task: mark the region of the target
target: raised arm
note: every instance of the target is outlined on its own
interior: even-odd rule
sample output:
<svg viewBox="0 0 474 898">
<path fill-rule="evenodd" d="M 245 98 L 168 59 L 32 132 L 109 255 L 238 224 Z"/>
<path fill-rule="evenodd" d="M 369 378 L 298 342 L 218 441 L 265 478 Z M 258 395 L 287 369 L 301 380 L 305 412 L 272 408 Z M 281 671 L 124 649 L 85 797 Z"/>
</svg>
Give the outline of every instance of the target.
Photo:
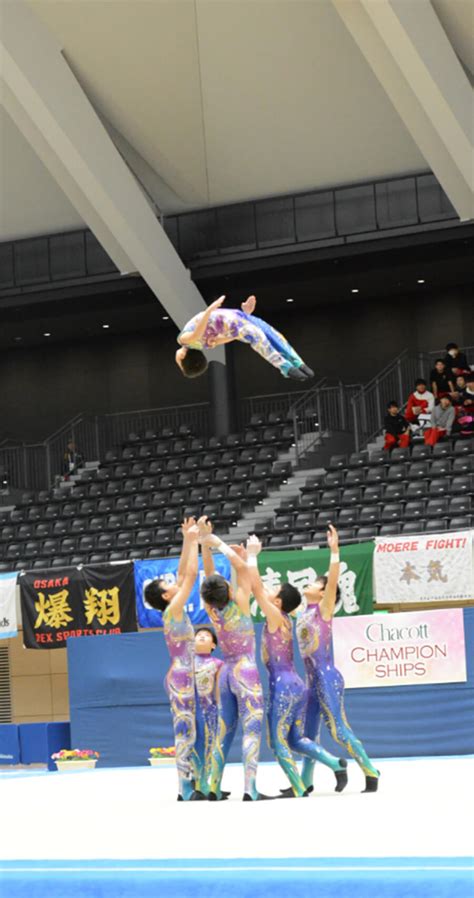
<svg viewBox="0 0 474 898">
<path fill-rule="evenodd" d="M 248 538 L 246 545 L 247 553 L 247 564 L 249 569 L 252 592 L 262 612 L 266 616 L 269 631 L 273 633 L 283 625 L 283 617 L 281 612 L 270 600 L 261 580 L 260 574 L 258 568 L 257 557 L 262 548 L 261 543 L 257 536 L 253 535 Z"/>
<path fill-rule="evenodd" d="M 327 540 L 330 551 L 330 563 L 327 582 L 320 606 L 321 614 L 324 620 L 330 620 L 334 613 L 337 595 L 337 590 L 340 568 L 339 547 L 337 530 L 333 525 L 329 525 Z"/>
<path fill-rule="evenodd" d="M 168 606 L 171 616 L 176 620 L 181 620 L 185 604 L 188 600 L 198 575 L 198 548 L 199 530 L 197 525 L 193 525 L 184 533 L 182 554 L 186 553 L 187 557 L 187 563 L 184 571 L 181 585 Z"/>
<path fill-rule="evenodd" d="M 199 322 L 195 328 L 194 331 L 180 335 L 178 339 L 181 345 L 186 345 L 200 341 L 206 330 L 212 312 L 217 310 L 223 303 L 225 299 L 225 295 L 223 295 L 209 306 L 203 314 Z"/>
<path fill-rule="evenodd" d="M 196 519 L 191 517 L 184 520 L 181 526 L 181 531 L 183 536 L 183 544 L 178 569 L 176 583 L 179 588 L 182 584 L 188 563 L 190 549 L 192 544 L 188 541 L 184 540 L 185 535 L 190 528 L 196 525 Z"/>
<path fill-rule="evenodd" d="M 242 613 L 246 614 L 250 614 L 250 603 L 251 583 L 249 570 L 245 559 L 233 548 L 225 543 L 217 536 L 211 533 L 205 539 L 202 545 L 206 545 L 212 548 L 228 557 L 232 566 L 236 572 L 237 580 L 237 584 L 234 598 Z"/>
<path fill-rule="evenodd" d="M 208 577 L 215 574 L 215 566 L 211 547 L 207 544 L 206 539 L 208 536 L 212 534 L 212 524 L 206 516 L 202 516 L 198 521 L 199 533 L 199 539 L 201 543 L 201 551 L 205 576 Z"/>
</svg>

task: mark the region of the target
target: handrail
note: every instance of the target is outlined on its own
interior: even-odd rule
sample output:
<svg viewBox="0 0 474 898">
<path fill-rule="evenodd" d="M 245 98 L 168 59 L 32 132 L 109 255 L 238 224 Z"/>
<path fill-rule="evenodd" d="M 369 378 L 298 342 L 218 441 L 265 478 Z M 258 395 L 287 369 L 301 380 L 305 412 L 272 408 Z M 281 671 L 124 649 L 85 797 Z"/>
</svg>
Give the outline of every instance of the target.
<svg viewBox="0 0 474 898">
<path fill-rule="evenodd" d="M 394 359 L 368 383 L 362 387 L 351 399 L 355 445 L 356 451 L 360 451 L 382 431 L 387 402 L 395 398 L 401 408 L 409 395 L 413 390 L 415 378 L 428 375 L 426 369 L 430 364 L 429 354 L 420 352 L 414 354 L 405 349 L 401 354 Z"/>
</svg>

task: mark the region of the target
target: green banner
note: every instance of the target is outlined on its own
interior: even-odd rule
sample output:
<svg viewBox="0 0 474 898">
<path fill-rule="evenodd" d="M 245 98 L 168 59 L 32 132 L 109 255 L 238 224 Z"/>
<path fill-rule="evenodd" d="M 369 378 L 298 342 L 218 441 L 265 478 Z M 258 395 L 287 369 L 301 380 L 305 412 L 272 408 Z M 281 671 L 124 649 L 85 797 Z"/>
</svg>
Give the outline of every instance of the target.
<svg viewBox="0 0 474 898">
<path fill-rule="evenodd" d="M 373 610 L 373 581 L 372 577 L 374 542 L 367 542 L 348 546 L 340 547 L 340 569 L 339 584 L 341 591 L 341 598 L 336 607 L 336 616 L 344 616 L 362 614 L 371 614 Z M 330 549 L 310 549 L 290 551 L 263 551 L 258 558 L 259 570 L 265 587 L 270 591 L 276 591 L 284 582 L 288 582 L 301 590 L 315 581 L 318 576 L 328 574 Z M 253 618 L 258 621 L 265 620 L 254 599 L 251 604 Z"/>
</svg>

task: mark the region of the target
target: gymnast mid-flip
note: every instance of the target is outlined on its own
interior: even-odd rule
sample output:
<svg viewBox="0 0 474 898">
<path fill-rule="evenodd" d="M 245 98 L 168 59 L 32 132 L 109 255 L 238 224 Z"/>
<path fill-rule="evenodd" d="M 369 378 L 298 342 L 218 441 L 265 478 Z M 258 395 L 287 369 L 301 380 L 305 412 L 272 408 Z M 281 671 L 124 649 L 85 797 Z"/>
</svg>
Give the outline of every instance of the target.
<svg viewBox="0 0 474 898">
<path fill-rule="evenodd" d="M 186 377 L 196 377 L 204 373 L 208 364 L 203 350 L 208 350 L 235 341 L 247 343 L 256 352 L 279 371 L 284 377 L 304 381 L 314 377 L 314 373 L 294 350 L 284 336 L 264 321 L 253 314 L 256 304 L 256 296 L 250 296 L 241 306 L 241 310 L 221 308 L 226 296 L 221 296 L 203 312 L 197 314 L 184 326 L 177 339 L 181 347 L 177 350 L 175 358 L 179 368 Z"/>
</svg>

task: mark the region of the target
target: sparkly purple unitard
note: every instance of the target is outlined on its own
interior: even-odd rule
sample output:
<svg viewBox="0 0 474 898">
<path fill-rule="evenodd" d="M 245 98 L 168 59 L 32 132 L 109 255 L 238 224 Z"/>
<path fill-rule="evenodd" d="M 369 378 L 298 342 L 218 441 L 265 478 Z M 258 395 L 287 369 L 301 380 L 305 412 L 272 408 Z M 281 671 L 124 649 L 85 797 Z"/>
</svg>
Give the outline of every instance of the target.
<svg viewBox="0 0 474 898">
<path fill-rule="evenodd" d="M 171 661 L 171 665 L 166 676 L 165 683 L 170 701 L 175 738 L 176 762 L 180 784 L 180 792 L 184 799 L 193 792 L 192 782 L 199 779 L 197 772 L 198 767 L 195 749 L 196 733 L 196 711 L 194 665 L 194 656 L 195 636 L 193 627 L 187 613 L 183 610 L 181 620 L 177 621 L 172 616 L 169 606 L 163 614 L 164 634 Z"/>
<path fill-rule="evenodd" d="M 263 629 L 261 649 L 262 659 L 269 673 L 269 693 L 267 705 L 268 732 L 270 745 L 279 763 L 289 780 L 295 795 L 303 795 L 306 788 L 293 756 L 293 752 L 323 763 L 335 771 L 341 769 L 339 760 L 331 755 L 304 735 L 304 724 L 307 699 L 307 688 L 297 673 L 294 666 L 292 625 L 290 617 L 282 611 L 282 625 L 272 634 L 266 621 Z"/>
<path fill-rule="evenodd" d="M 249 615 L 245 615 L 231 599 L 223 609 L 206 606 L 218 636 L 219 646 L 224 656 L 224 663 L 220 672 L 218 685 L 219 699 L 219 718 L 217 739 L 213 757 L 211 781 L 211 789 L 219 798 L 222 777 L 225 764 L 235 733 L 240 716 L 243 732 L 243 760 L 245 775 L 245 792 L 253 798 L 257 798 L 256 776 L 260 746 L 263 715 L 263 694 L 255 656 L 255 637 L 252 619 Z"/>
<path fill-rule="evenodd" d="M 224 662 L 220 659 L 208 654 L 202 654 L 196 653 L 194 663 L 196 687 L 202 720 L 202 727 L 198 728 L 196 743 L 196 751 L 198 756 L 200 769 L 200 781 L 201 791 L 207 793 L 211 774 L 213 753 L 216 744 L 218 725 L 218 676 Z"/>
<path fill-rule="evenodd" d="M 299 650 L 304 662 L 309 693 L 306 715 L 305 734 L 312 740 L 319 734 L 321 715 L 329 729 L 332 737 L 337 743 L 344 747 L 357 762 L 367 777 L 378 777 L 379 773 L 368 757 L 362 744 L 356 737 L 347 720 L 344 708 L 344 681 L 342 675 L 334 666 L 332 636 L 332 620 L 324 621 L 318 604 L 311 604 L 298 614 L 296 630 Z M 306 786 L 312 785 L 314 761 L 305 757 L 302 773 L 302 777 Z"/>
<path fill-rule="evenodd" d="M 288 342 L 284 336 L 261 319 L 237 309 L 229 309 L 219 308 L 211 313 L 204 335 L 198 340 L 184 344 L 190 348 L 202 350 L 213 347 L 215 341 L 223 338 L 228 342 L 236 340 L 246 343 L 287 378 L 289 368 L 294 367 L 300 368 L 304 362 Z M 192 333 L 200 322 L 204 312 L 193 317 L 185 326 L 178 336 L 178 343 L 182 336 Z"/>
</svg>

